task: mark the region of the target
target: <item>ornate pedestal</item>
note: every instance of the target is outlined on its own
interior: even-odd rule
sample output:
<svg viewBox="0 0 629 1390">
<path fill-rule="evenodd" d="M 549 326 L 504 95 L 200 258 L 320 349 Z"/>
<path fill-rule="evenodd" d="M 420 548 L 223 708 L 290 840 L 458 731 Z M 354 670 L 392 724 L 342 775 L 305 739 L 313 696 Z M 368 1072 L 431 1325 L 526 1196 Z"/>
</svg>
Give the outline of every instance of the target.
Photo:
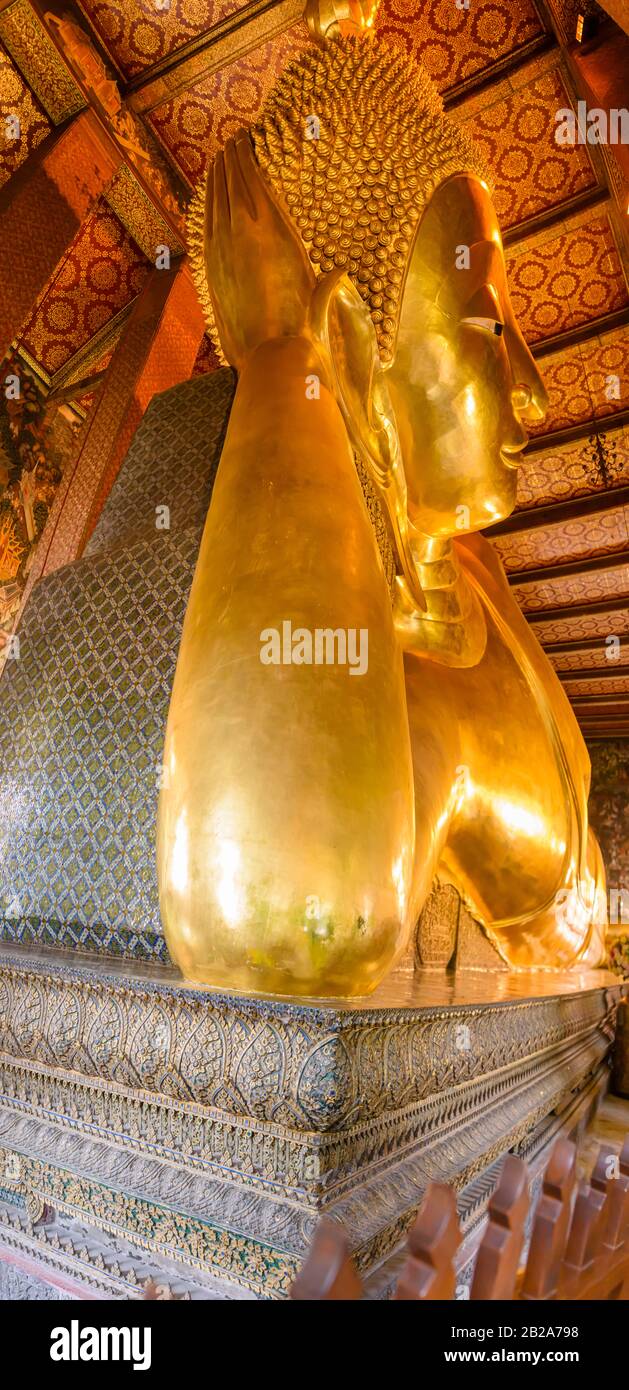
<svg viewBox="0 0 629 1390">
<path fill-rule="evenodd" d="M 305 1253 L 317 1218 L 323 1210 L 344 1224 L 373 1296 L 387 1296 L 401 1242 L 431 1177 L 453 1181 L 459 1187 L 466 1240 L 463 1265 L 504 1154 L 509 1148 L 535 1158 L 561 1126 L 574 1127 L 604 1083 L 613 1012 L 622 990 L 612 975 L 415 974 L 393 976 L 368 1001 L 314 1005 L 215 994 L 183 985 L 169 967 L 86 962 L 57 952 L 39 956 L 5 946 L 0 952 L 0 1271 L 11 1265 L 13 1281 L 37 1279 L 75 1296 L 137 1297 L 148 1277 L 180 1297 L 284 1296 Z"/>
</svg>

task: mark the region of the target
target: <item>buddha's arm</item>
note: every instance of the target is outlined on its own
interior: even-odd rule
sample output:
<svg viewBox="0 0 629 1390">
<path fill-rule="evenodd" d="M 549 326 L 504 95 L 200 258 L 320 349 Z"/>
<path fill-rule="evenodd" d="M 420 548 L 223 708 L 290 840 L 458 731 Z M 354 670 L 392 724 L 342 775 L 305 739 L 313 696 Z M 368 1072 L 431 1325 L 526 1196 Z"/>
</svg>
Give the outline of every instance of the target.
<svg viewBox="0 0 629 1390">
<path fill-rule="evenodd" d="M 378 982 L 402 946 L 408 929 L 414 834 L 412 774 L 401 655 L 396 644 L 388 589 L 341 417 L 311 343 L 306 338 L 287 338 L 259 346 L 243 364 L 208 516 L 184 626 L 166 738 L 166 782 L 159 804 L 159 876 L 162 911 L 169 947 L 186 974 L 220 984 L 293 993 L 362 993 Z M 320 374 L 319 397 L 311 380 Z"/>
<path fill-rule="evenodd" d="M 479 589 L 493 605 L 500 621 L 504 637 L 519 660 L 528 663 L 535 683 L 547 702 L 561 731 L 564 750 L 575 786 L 579 813 L 587 827 L 587 798 L 590 780 L 590 761 L 581 731 L 563 687 L 529 624 L 514 597 L 498 555 L 487 538 L 478 533 L 456 542 L 464 567 L 476 580 Z"/>
</svg>

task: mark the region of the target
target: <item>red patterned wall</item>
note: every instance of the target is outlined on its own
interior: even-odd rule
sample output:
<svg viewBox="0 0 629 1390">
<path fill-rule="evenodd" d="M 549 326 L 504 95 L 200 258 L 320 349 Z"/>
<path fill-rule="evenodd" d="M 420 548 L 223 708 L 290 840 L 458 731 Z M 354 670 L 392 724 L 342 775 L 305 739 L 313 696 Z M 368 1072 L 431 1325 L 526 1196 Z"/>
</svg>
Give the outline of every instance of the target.
<svg viewBox="0 0 629 1390">
<path fill-rule="evenodd" d="M 468 10 L 457 8 L 453 0 L 426 0 L 420 5 L 414 0 L 384 0 L 377 25 L 379 32 L 423 62 L 440 89 L 445 91 L 470 78 L 481 74 L 502 58 L 513 53 L 543 32 L 539 16 L 531 0 L 522 0 L 516 5 L 513 0 L 473 0 Z"/>
<path fill-rule="evenodd" d="M 151 115 L 151 125 L 191 184 L 197 183 L 203 175 L 207 163 L 232 134 L 244 125 L 249 125 L 255 120 L 269 91 L 287 63 L 311 44 L 306 26 L 299 25 L 208 78 L 192 91 L 185 92 L 158 108 Z"/>
<path fill-rule="evenodd" d="M 243 0 L 172 0 L 168 3 L 144 3 L 140 0 L 78 0 L 80 7 L 122 73 L 131 78 L 156 63 L 243 6 Z"/>
<path fill-rule="evenodd" d="M 587 224 L 564 230 L 516 246 L 507 256 L 507 263 L 512 304 L 527 341 L 531 344 L 586 323 L 595 318 L 626 306 L 629 302 L 629 296 L 618 251 L 607 212 L 589 216 Z"/>
<path fill-rule="evenodd" d="M 0 49 L 0 188 L 52 130 L 52 124 L 6 53 Z M 19 124 L 19 139 L 7 139 L 7 121 L 12 117 L 17 117 Z"/>
<path fill-rule="evenodd" d="M 494 183 L 494 200 L 501 227 L 507 229 L 596 185 L 596 177 L 585 145 L 559 146 L 555 143 L 555 111 L 571 104 L 559 70 L 552 69 L 533 76 L 513 90 L 510 83 L 501 83 L 454 111 L 484 155 Z M 532 64 L 531 70 L 534 74 L 541 64 Z"/>
<path fill-rule="evenodd" d="M 30 356 L 51 376 L 113 317 L 139 293 L 150 264 L 106 204 L 101 201 L 85 221 L 45 294 L 24 329 L 21 341 Z"/>
</svg>

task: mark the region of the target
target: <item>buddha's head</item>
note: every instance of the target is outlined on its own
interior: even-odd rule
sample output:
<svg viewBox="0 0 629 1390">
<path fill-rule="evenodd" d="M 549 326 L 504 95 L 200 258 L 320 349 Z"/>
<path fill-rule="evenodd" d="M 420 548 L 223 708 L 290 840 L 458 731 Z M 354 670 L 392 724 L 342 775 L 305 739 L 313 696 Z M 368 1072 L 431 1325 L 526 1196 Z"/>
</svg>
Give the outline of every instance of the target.
<svg viewBox="0 0 629 1390">
<path fill-rule="evenodd" d="M 508 294 L 502 244 L 485 170 L 475 150 L 458 127 L 444 117 L 441 100 L 428 75 L 400 51 L 370 36 L 333 38 L 289 67 L 276 85 L 252 134 L 257 159 L 299 230 L 322 284 L 329 341 L 335 361 L 337 387 L 353 441 L 381 481 L 402 461 L 410 522 L 423 533 L 443 537 L 479 528 L 510 513 L 515 501 L 518 454 L 526 441 L 525 418 L 542 418 L 546 402 L 543 385 L 514 317 Z"/>
</svg>

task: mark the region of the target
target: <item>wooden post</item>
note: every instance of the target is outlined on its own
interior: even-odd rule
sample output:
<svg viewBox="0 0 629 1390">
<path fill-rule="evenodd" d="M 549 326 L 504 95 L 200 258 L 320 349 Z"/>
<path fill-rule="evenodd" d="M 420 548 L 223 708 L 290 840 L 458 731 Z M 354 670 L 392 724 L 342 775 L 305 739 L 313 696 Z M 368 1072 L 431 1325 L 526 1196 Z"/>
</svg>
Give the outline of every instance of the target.
<svg viewBox="0 0 629 1390">
<path fill-rule="evenodd" d="M 573 1196 L 576 1183 L 576 1146 L 570 1141 L 561 1137 L 555 1144 L 544 1176 L 542 1194 L 535 1212 L 526 1268 L 520 1296 L 526 1300 L 547 1300 L 554 1296 L 558 1286 L 560 1270 L 569 1231 Z"/>
<path fill-rule="evenodd" d="M 316 1227 L 310 1251 L 304 1265 L 294 1281 L 290 1291 L 291 1299 L 301 1301 L 355 1301 L 360 1299 L 362 1294 L 361 1284 L 349 1254 L 349 1243 L 344 1229 L 331 1219 L 323 1218 Z"/>
<path fill-rule="evenodd" d="M 489 1203 L 489 1221 L 478 1252 L 471 1291 L 471 1300 L 497 1300 L 513 1298 L 524 1234 L 524 1226 L 529 1204 L 526 1163 L 512 1155 L 506 1155 L 499 1183 Z"/>
<path fill-rule="evenodd" d="M 450 1300 L 454 1297 L 456 1278 L 454 1259 L 461 1237 L 457 1214 L 456 1197 L 454 1190 L 446 1184 L 431 1183 L 408 1238 L 408 1256 L 398 1282 L 395 1296 L 396 1300 Z"/>
</svg>

